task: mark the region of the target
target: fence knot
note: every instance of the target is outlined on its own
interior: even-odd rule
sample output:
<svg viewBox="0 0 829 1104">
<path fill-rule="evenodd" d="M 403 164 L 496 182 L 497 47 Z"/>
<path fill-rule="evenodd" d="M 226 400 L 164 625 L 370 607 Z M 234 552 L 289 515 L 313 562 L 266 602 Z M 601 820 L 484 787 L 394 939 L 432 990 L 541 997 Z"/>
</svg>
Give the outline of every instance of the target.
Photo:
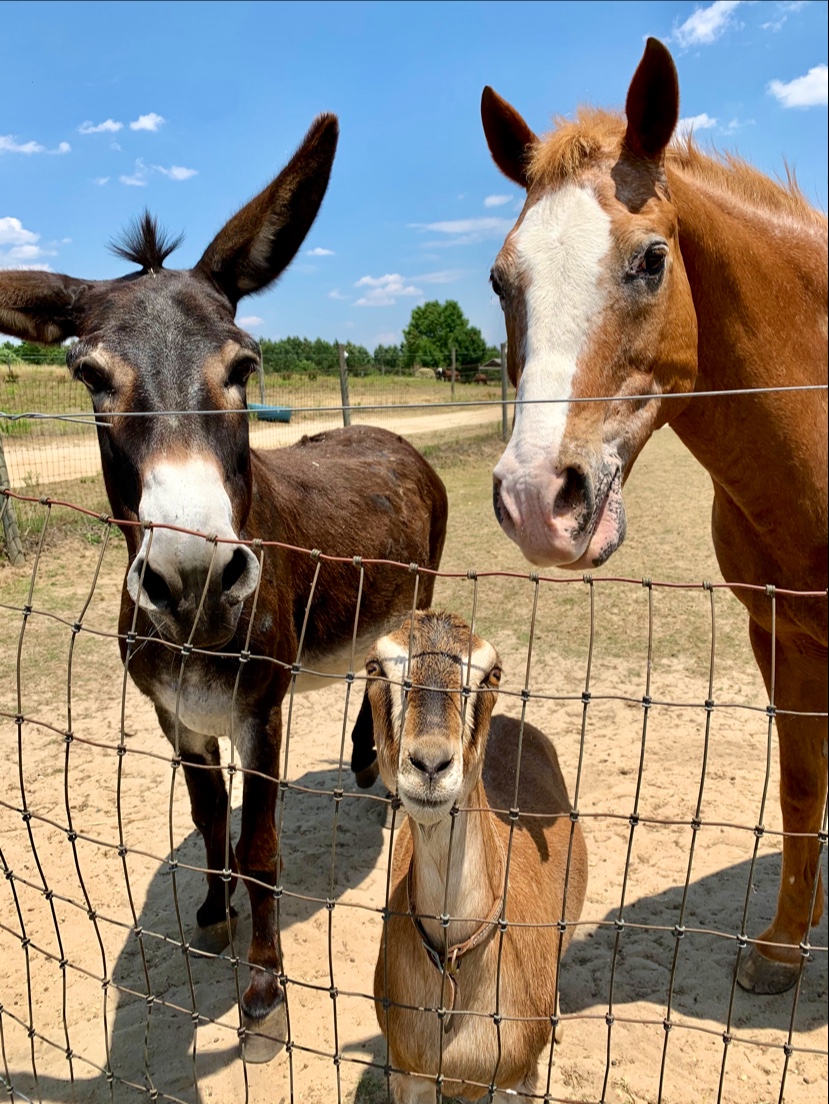
<svg viewBox="0 0 829 1104">
<path fill-rule="evenodd" d="M 337 787 L 331 791 L 334 799 L 335 803 L 339 803 L 342 799 L 344 795 L 344 789 L 341 787 Z"/>
<path fill-rule="evenodd" d="M 500 1026 L 503 1021 L 503 1017 L 500 1013 L 496 1012 L 497 1013 L 493 1013 L 492 1019 L 496 1027 Z"/>
<path fill-rule="evenodd" d="M 65 1056 L 67 1061 L 71 1062 L 74 1058 L 75 1054 L 71 1047 L 67 1047 L 65 1050 Z"/>
<path fill-rule="evenodd" d="M 441 927 L 445 929 L 448 928 L 451 919 L 449 914 L 441 913 L 439 918 Z"/>
<path fill-rule="evenodd" d="M 580 815 L 578 809 L 571 809 L 569 816 L 572 823 L 576 823 L 580 820 Z"/>
<path fill-rule="evenodd" d="M 642 577 L 642 584 L 643 588 L 648 589 L 652 589 L 652 579 L 649 577 Z"/>
<path fill-rule="evenodd" d="M 179 863 L 175 857 L 171 859 L 167 860 L 167 865 L 171 872 L 177 871 Z"/>
<path fill-rule="evenodd" d="M 820 829 L 817 834 L 817 838 L 820 846 L 825 846 L 829 840 L 829 834 L 826 829 Z"/>
<path fill-rule="evenodd" d="M 125 641 L 128 647 L 132 647 L 136 643 L 137 639 L 137 633 L 133 630 L 128 630 L 125 635 Z"/>
<path fill-rule="evenodd" d="M 300 663 L 294 662 L 291 666 L 290 671 L 292 676 L 295 677 L 302 673 L 302 667 Z"/>
<path fill-rule="evenodd" d="M 708 580 L 703 580 L 702 585 L 703 590 L 710 591 L 708 592 L 713 592 L 713 585 L 712 581 Z"/>
<path fill-rule="evenodd" d="M 119 744 L 116 749 L 116 753 L 119 758 L 123 758 L 127 753 L 127 749 L 125 745 Z"/>
<path fill-rule="evenodd" d="M 705 699 L 704 705 L 706 712 L 711 713 L 715 707 L 715 703 L 713 699 Z"/>
<path fill-rule="evenodd" d="M 584 705 L 586 705 L 590 703 L 592 699 L 592 695 L 591 692 L 584 690 L 581 695 L 581 700 Z"/>
<path fill-rule="evenodd" d="M 29 810 L 25 810 L 21 815 L 21 817 L 24 823 L 29 824 L 32 818 L 33 814 Z"/>
<path fill-rule="evenodd" d="M 69 842 L 74 844 L 78 838 L 78 833 L 71 828 L 67 833 L 67 838 Z"/>
<path fill-rule="evenodd" d="M 244 664 L 250 660 L 251 654 L 249 650 L 243 649 L 239 654 L 238 658 L 240 663 Z"/>
<path fill-rule="evenodd" d="M 531 695 L 531 691 L 526 687 L 521 689 L 520 696 L 522 701 L 526 703 L 530 700 Z"/>
<path fill-rule="evenodd" d="M 142 938 L 144 929 L 139 925 L 135 925 L 132 929 L 132 934 L 140 940 Z"/>
<path fill-rule="evenodd" d="M 684 925 L 675 924 L 673 931 L 675 938 L 680 939 L 684 938 L 686 933 L 686 929 Z"/>
<path fill-rule="evenodd" d="M 591 573 L 584 573 L 582 577 L 583 582 L 587 585 L 592 587 L 594 583 L 593 577 Z"/>
<path fill-rule="evenodd" d="M 640 817 L 638 813 L 631 813 L 628 819 L 631 827 L 635 828 L 640 822 Z"/>
<path fill-rule="evenodd" d="M 464 685 L 461 692 L 463 697 L 468 699 L 472 691 L 470 685 Z"/>
<path fill-rule="evenodd" d="M 568 930 L 568 925 L 566 921 L 560 918 L 556 925 L 558 931 L 563 935 Z"/>
<path fill-rule="evenodd" d="M 700 830 L 702 826 L 702 822 L 700 818 L 695 816 L 691 821 L 691 826 L 693 831 L 696 832 Z"/>
<path fill-rule="evenodd" d="M 625 920 L 622 918 L 616 918 L 614 921 L 614 925 L 617 932 L 622 932 L 625 927 Z"/>
<path fill-rule="evenodd" d="M 58 960 L 58 964 L 60 969 L 65 971 L 69 965 L 69 961 L 67 957 L 63 957 Z"/>
<path fill-rule="evenodd" d="M 46 506 L 51 506 L 51 500 L 48 496 L 42 495 L 44 496 L 40 496 L 38 500 L 39 504 Z"/>
<path fill-rule="evenodd" d="M 726 1047 L 729 1046 L 732 1041 L 733 1037 L 731 1033 L 727 1031 L 723 1031 L 722 1036 L 723 1042 Z"/>
<path fill-rule="evenodd" d="M 16 714 L 14 719 L 16 724 L 20 726 L 24 723 L 26 718 L 23 714 Z"/>
<path fill-rule="evenodd" d="M 335 901 L 331 898 L 326 898 L 325 907 L 328 912 L 333 912 L 335 905 Z"/>
<path fill-rule="evenodd" d="M 352 562 L 355 567 L 362 567 L 363 561 L 363 557 L 359 555 L 352 556 Z"/>
<path fill-rule="evenodd" d="M 777 707 L 773 703 L 769 703 L 765 711 L 767 715 L 771 718 L 775 718 L 777 711 Z"/>
<path fill-rule="evenodd" d="M 540 576 L 538 572 L 531 572 L 528 576 L 528 580 L 535 585 L 537 585 L 539 581 Z"/>
<path fill-rule="evenodd" d="M 407 677 L 402 681 L 402 686 L 405 692 L 408 693 L 412 690 L 413 684 L 412 679 Z"/>
<path fill-rule="evenodd" d="M 329 987 L 329 996 L 332 1000 L 336 1000 L 338 995 L 338 991 L 337 987 L 333 985 Z"/>
<path fill-rule="evenodd" d="M 605 1015 L 605 1021 L 608 1026 L 612 1026 L 615 1021 L 615 1017 L 613 1013 L 607 1012 Z"/>
<path fill-rule="evenodd" d="M 666 1034 L 671 1030 L 673 1025 L 671 1020 L 667 1018 L 663 1018 L 663 1028 Z"/>
<path fill-rule="evenodd" d="M 320 549 L 313 549 L 309 551 L 309 556 L 312 561 L 318 563 L 322 554 Z"/>
<path fill-rule="evenodd" d="M 646 694 L 642 697 L 641 701 L 643 706 L 643 708 L 647 709 L 651 707 L 653 703 L 653 700 L 651 696 Z"/>
<path fill-rule="evenodd" d="M 44 897 L 46 901 L 51 903 L 55 896 L 54 891 L 50 888 L 44 890 Z"/>
<path fill-rule="evenodd" d="M 390 807 L 395 811 L 399 811 L 402 806 L 402 800 L 399 795 L 400 794 L 395 793 L 389 800 Z"/>
<path fill-rule="evenodd" d="M 261 538 L 255 538 L 250 541 L 250 545 L 252 549 L 260 550 L 263 546 L 263 542 Z"/>
<path fill-rule="evenodd" d="M 30 1040 L 34 1039 L 36 1032 L 34 1027 L 30 1026 L 27 1030 L 27 1035 Z"/>
<path fill-rule="evenodd" d="M 64 733 L 64 742 L 69 745 L 74 739 L 74 734 L 69 730 Z"/>
<path fill-rule="evenodd" d="M 272 894 L 274 900 L 279 901 L 282 897 L 285 890 L 281 884 L 273 887 Z"/>
<path fill-rule="evenodd" d="M 467 579 L 474 581 L 478 579 L 478 574 L 476 570 L 471 568 L 467 570 L 466 575 Z"/>
<path fill-rule="evenodd" d="M 31 945 L 31 940 L 28 936 L 21 938 L 21 948 L 25 950 Z"/>
<path fill-rule="evenodd" d="M 789 1058 L 794 1054 L 794 1046 L 788 1041 L 782 1045 L 782 1048 L 786 1057 Z"/>
<path fill-rule="evenodd" d="M 775 585 L 771 584 L 766 584 L 765 589 L 765 595 L 771 598 L 774 598 L 776 594 L 776 589 Z"/>
<path fill-rule="evenodd" d="M 498 919 L 497 923 L 499 932 L 503 934 L 507 931 L 509 924 L 508 920 L 503 916 Z"/>
<path fill-rule="evenodd" d="M 764 825 L 757 825 L 754 829 L 754 833 L 755 837 L 759 840 L 764 836 L 765 830 Z"/>
<path fill-rule="evenodd" d="M 509 819 L 514 822 L 519 819 L 520 812 L 520 808 L 516 806 L 509 808 Z"/>
<path fill-rule="evenodd" d="M 81 631 L 82 627 L 82 623 L 76 620 L 73 624 L 71 628 L 72 628 L 72 633 L 75 635 Z"/>
<path fill-rule="evenodd" d="M 22 608 L 22 613 L 23 611 L 24 618 L 27 617 L 33 613 L 33 606 L 27 602 Z"/>
<path fill-rule="evenodd" d="M 221 872 L 221 880 L 226 883 L 229 883 L 232 879 L 232 872 L 229 868 L 225 867 Z"/>
<path fill-rule="evenodd" d="M 193 643 L 188 642 L 180 646 L 180 653 L 183 657 L 187 657 L 192 653 L 193 649 Z"/>
<path fill-rule="evenodd" d="M 13 881 L 14 877 L 14 873 L 12 868 L 7 867 L 4 871 L 4 876 L 7 881 Z"/>
<path fill-rule="evenodd" d="M 740 951 L 744 950 L 748 945 L 748 936 L 744 933 L 739 933 L 736 938 L 737 946 Z"/>
<path fill-rule="evenodd" d="M 412 574 L 418 574 L 420 569 L 419 570 L 419 565 L 415 562 L 410 562 L 408 570 Z"/>
<path fill-rule="evenodd" d="M 356 676 L 354 671 L 349 670 L 346 674 L 345 679 L 346 683 L 350 685 L 354 683 Z"/>
</svg>

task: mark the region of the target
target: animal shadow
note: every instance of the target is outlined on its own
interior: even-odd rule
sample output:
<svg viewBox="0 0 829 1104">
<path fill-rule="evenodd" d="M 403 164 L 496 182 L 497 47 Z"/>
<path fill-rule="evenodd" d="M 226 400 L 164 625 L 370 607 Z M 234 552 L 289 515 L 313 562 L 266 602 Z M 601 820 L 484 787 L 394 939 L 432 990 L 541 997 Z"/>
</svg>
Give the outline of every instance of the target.
<svg viewBox="0 0 829 1104">
<path fill-rule="evenodd" d="M 201 1104 L 197 1081 L 240 1061 L 237 1033 L 210 1021 L 220 1020 L 234 1027 L 238 1024 L 237 979 L 228 947 L 219 958 L 189 954 L 189 969 L 200 1025 L 195 1032 L 187 964 L 181 949 L 170 867 L 166 862 L 153 874 L 139 918 L 151 992 L 157 1000 L 149 1003 L 139 939 L 130 937 L 111 970 L 113 986 L 109 1013 L 111 1085 L 104 1074 L 87 1078 L 88 1064 L 75 1060 L 75 1080 L 39 1075 L 36 1083 L 30 1070 L 9 1070 L 14 1099 L 76 1104 L 96 1104 L 145 1097 L 155 1089 L 159 1097 Z M 282 828 L 283 882 L 285 889 L 304 896 L 302 900 L 286 893 L 280 903 L 280 929 L 283 933 L 325 911 L 325 904 L 304 897 L 326 899 L 330 891 L 332 832 L 336 770 L 309 771 L 293 783 L 321 794 L 288 791 Z M 373 870 L 383 846 L 384 803 L 346 798 L 340 802 L 338 821 L 338 853 L 335 867 L 334 898 L 360 882 Z M 181 867 L 175 876 L 175 891 L 186 939 L 194 934 L 196 909 L 204 898 L 205 884 L 202 874 Z M 251 933 L 247 893 L 240 883 L 233 900 L 240 913 L 234 937 L 235 955 L 245 958 Z M 202 836 L 194 829 L 176 849 L 177 862 L 200 867 L 205 863 Z M 242 809 L 236 809 L 232 818 L 231 837 L 238 840 Z M 248 967 L 238 966 L 239 993 L 247 986 Z M 290 959 L 284 965 L 290 977 Z"/>
</svg>

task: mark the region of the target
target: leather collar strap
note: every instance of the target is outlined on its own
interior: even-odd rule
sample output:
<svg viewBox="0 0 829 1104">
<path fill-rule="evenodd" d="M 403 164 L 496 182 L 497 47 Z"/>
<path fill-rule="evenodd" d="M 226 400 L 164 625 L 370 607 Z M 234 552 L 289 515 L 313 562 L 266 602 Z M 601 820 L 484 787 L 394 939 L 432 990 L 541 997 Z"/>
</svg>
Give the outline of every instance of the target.
<svg viewBox="0 0 829 1104">
<path fill-rule="evenodd" d="M 487 939 L 500 919 L 503 905 L 503 895 L 498 895 L 488 916 L 466 941 L 448 946 L 444 954 L 443 947 L 439 950 L 434 947 L 417 912 L 414 899 L 413 880 L 413 857 L 407 872 L 407 891 L 408 909 L 414 925 L 421 939 L 422 944 L 432 964 L 449 983 L 451 1002 L 444 1017 L 443 1030 L 448 1035 L 460 1017 L 454 1010 L 457 1002 L 458 986 L 457 975 L 463 958 Z M 505 869 L 505 858 L 500 838 L 501 868 L 499 876 L 499 884 L 503 885 Z"/>
</svg>

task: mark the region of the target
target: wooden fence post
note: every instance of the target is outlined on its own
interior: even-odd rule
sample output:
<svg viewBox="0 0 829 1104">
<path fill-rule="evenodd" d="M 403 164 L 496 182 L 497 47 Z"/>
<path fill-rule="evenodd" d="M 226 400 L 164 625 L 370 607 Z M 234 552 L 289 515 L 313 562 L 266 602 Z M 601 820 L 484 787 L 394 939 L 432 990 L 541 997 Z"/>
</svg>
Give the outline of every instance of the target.
<svg viewBox="0 0 829 1104">
<path fill-rule="evenodd" d="M 5 539 L 6 551 L 12 566 L 22 565 L 25 561 L 25 557 L 19 534 L 19 530 L 12 498 L 4 495 L 0 504 L 0 518 Z M 4 453 L 2 437 L 0 435 L 0 490 L 10 488 L 10 480 Z"/>
<path fill-rule="evenodd" d="M 453 403 L 455 399 L 455 383 L 456 361 L 456 350 L 453 344 L 451 351 L 451 368 L 450 383 L 451 389 L 450 398 Z"/>
<path fill-rule="evenodd" d="M 341 343 L 337 342 L 341 396 L 342 404 L 343 425 L 347 427 L 351 425 L 351 420 L 349 396 L 347 368 L 346 362 L 347 354 L 345 348 Z"/>
<path fill-rule="evenodd" d="M 509 438 L 509 430 L 507 406 L 508 384 L 507 361 L 507 347 L 506 343 L 502 343 L 500 347 L 501 357 L 501 386 L 502 408 L 502 439 L 505 443 Z"/>
</svg>

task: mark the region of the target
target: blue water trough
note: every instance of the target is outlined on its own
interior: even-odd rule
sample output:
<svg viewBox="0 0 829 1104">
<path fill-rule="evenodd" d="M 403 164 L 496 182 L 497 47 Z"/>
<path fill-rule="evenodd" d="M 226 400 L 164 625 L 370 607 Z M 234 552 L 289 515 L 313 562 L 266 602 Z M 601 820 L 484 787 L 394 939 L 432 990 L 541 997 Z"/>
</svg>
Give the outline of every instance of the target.
<svg viewBox="0 0 829 1104">
<path fill-rule="evenodd" d="M 253 402 L 248 402 L 248 409 L 255 414 L 259 421 L 290 423 L 292 411 L 290 407 L 269 406 L 265 404 Z"/>
</svg>

